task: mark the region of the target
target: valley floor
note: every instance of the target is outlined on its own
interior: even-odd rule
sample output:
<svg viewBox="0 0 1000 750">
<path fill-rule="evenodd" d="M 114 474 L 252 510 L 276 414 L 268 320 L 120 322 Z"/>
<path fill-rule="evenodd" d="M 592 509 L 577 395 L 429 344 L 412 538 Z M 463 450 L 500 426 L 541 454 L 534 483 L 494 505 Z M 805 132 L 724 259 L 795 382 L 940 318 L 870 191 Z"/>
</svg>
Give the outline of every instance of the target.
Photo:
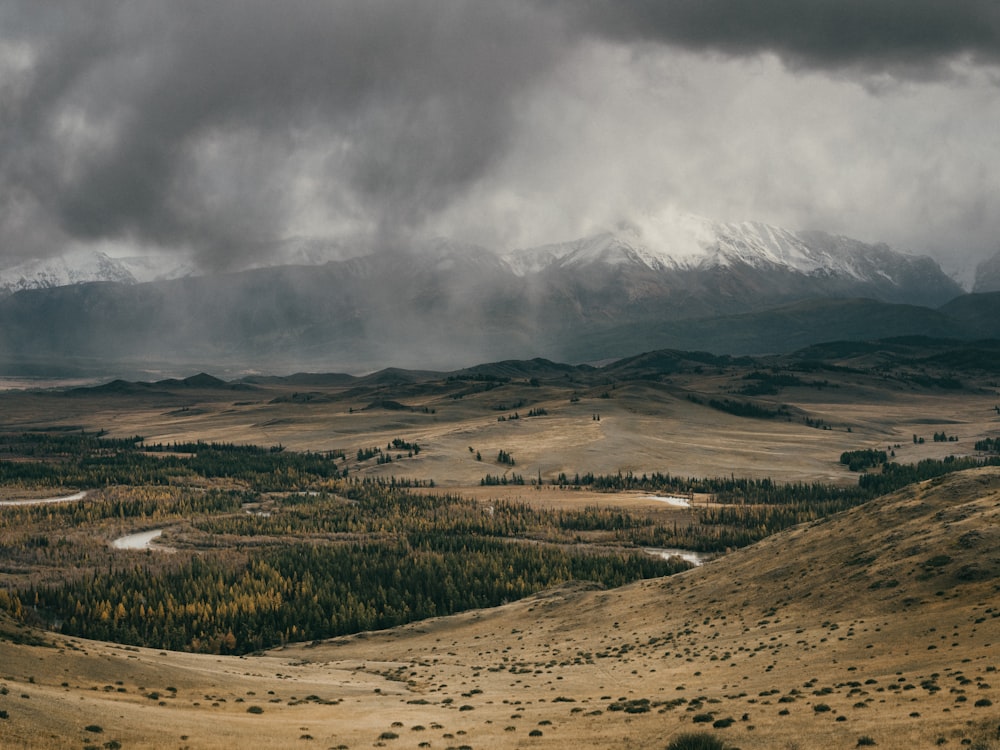
<svg viewBox="0 0 1000 750">
<path fill-rule="evenodd" d="M 173 747 L 608 748 L 662 748 L 678 732 L 707 731 L 740 748 L 851 748 L 872 743 L 889 748 L 995 746 L 1000 718 L 1000 470 L 983 468 L 923 483 L 843 514 L 779 534 L 686 573 L 606 591 L 575 583 L 506 606 L 411 624 L 394 630 L 280 648 L 263 656 L 223 657 L 168 653 L 44 635 L 7 625 L 0 641 L 0 740 L 4 747 Z"/>
<path fill-rule="evenodd" d="M 164 652 L 55 635 L 0 619 L 0 746 L 7 748 L 308 748 L 664 748 L 679 732 L 706 731 L 743 750 L 1000 747 L 1000 469 L 981 468 L 930 480 L 833 516 L 781 532 L 682 574 L 607 590 L 576 582 L 503 606 L 315 643 L 300 643 L 245 657 Z M 1000 437 L 996 375 L 974 351 L 965 363 L 950 351 L 903 342 L 900 356 L 877 347 L 815 361 L 784 358 L 708 363 L 668 352 L 642 355 L 613 370 L 562 367 L 543 362 L 503 363 L 456 377 L 388 371 L 344 382 L 336 375 L 225 384 L 205 376 L 159 384 L 111 383 L 96 389 L 0 393 L 3 433 L 74 434 L 84 430 L 152 442 L 219 441 L 318 452 L 354 480 L 407 479 L 425 485 L 414 492 L 449 492 L 482 501 L 509 499 L 554 509 L 610 504 L 654 515 L 692 513 L 633 491 L 614 495 L 551 485 L 560 475 L 661 472 L 690 477 L 747 477 L 848 486 L 859 481 L 839 460 L 842 451 L 885 450 L 900 464 L 982 454 L 976 443 Z M 159 555 L 159 551 L 110 551 L 108 540 L 169 524 L 148 516 L 58 531 L 65 545 L 91 533 L 103 555 Z M 81 487 L 50 488 L 17 482 L 0 486 L 0 502 L 70 495 Z M 263 514 L 275 498 L 262 493 L 236 515 Z M 525 485 L 484 486 L 485 474 L 525 478 Z M 393 455 L 389 464 L 358 454 L 374 446 Z M 420 452 L 389 449 L 396 438 L 420 445 Z M 26 581 L 29 571 L 3 569 L 4 581 Z M 116 485 L 96 491 L 115 498 L 135 489 Z M 766 418 L 740 416 L 729 399 Z M 516 467 L 499 462 L 501 450 L 516 457 Z M 185 540 L 168 527 L 164 544 Z M 201 493 L 213 483 L 182 489 Z"/>
</svg>

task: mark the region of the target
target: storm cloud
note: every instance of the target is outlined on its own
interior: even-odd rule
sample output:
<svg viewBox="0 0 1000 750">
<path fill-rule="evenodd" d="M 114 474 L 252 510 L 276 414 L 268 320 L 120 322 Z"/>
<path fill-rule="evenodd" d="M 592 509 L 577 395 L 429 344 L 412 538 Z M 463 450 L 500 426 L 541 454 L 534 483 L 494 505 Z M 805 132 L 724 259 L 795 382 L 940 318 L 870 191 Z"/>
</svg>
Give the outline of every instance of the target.
<svg viewBox="0 0 1000 750">
<path fill-rule="evenodd" d="M 933 0 L 760 0 L 756 2 L 734 2 L 730 0 L 633 0 L 624 3 L 611 0 L 585 0 L 581 3 L 567 3 L 567 8 L 576 7 L 584 26 L 597 35 L 614 37 L 627 41 L 642 39 L 698 50 L 710 50 L 729 55 L 750 55 L 766 51 L 776 54 L 792 66 L 827 69 L 847 68 L 871 72 L 891 71 L 904 77 L 925 75 L 961 55 L 992 63 L 1000 59 L 1000 6 L 989 0 L 956 0 L 944 3 Z"/>
<path fill-rule="evenodd" d="M 282 2 L 215 0 L 208 2 L 7 2 L 0 10 L 0 263 L 54 254 L 81 245 L 192 251 L 205 267 L 236 268 L 264 258 L 275 244 L 292 237 L 369 237 L 376 247 L 397 247 L 413 235 L 435 233 L 492 245 L 512 246 L 566 239 L 604 224 L 667 208 L 705 213 L 722 220 L 759 219 L 801 228 L 827 229 L 925 252 L 975 258 L 997 249 L 1000 147 L 995 125 L 1000 115 L 1000 11 L 993 2 L 773 0 L 751 3 L 705 0 L 552 2 L 513 0 L 496 3 L 453 0 L 289 0 Z"/>
<path fill-rule="evenodd" d="M 407 2 L 366 0 L 358 2 L 65 3 L 58 9 L 26 3 L 4 11 L 3 162 L 5 246 L 16 247 L 19 235 L 47 226 L 77 239 L 126 238 L 162 246 L 189 245 L 208 256 L 222 256 L 281 237 L 300 221 L 406 226 L 445 204 L 452 193 L 484 171 L 506 144 L 511 96 L 551 62 L 554 30 L 543 13 L 517 3 Z"/>
</svg>

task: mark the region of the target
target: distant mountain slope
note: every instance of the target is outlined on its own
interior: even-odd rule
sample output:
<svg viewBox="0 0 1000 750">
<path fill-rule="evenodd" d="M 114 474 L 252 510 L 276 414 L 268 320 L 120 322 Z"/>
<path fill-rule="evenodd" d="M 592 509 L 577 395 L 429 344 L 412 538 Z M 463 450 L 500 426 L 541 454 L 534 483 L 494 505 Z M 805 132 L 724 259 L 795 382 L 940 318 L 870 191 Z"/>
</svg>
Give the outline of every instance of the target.
<svg viewBox="0 0 1000 750">
<path fill-rule="evenodd" d="M 1000 336 L 1000 291 L 989 292 L 965 295 L 954 299 L 940 308 L 941 312 L 960 325 L 971 335 L 983 338 Z"/>
<path fill-rule="evenodd" d="M 671 348 L 733 354 L 779 353 L 830 340 L 861 340 L 911 335 L 974 339 L 1000 336 L 999 293 L 962 296 L 939 309 L 855 299 L 809 300 L 749 312 L 685 319 L 620 312 L 597 318 L 592 310 L 552 312 L 563 300 L 555 299 L 535 308 L 523 290 L 512 288 L 509 296 L 484 297 L 484 308 L 443 294 L 416 295 L 401 289 L 381 307 L 371 307 L 367 298 L 379 293 L 377 284 L 342 285 L 335 274 L 298 269 L 237 276 L 220 285 L 216 279 L 140 285 L 94 284 L 19 293 L 0 300 L 0 362 L 71 363 L 76 357 L 116 373 L 118 362 L 166 362 L 290 372 L 304 368 L 363 372 L 394 363 L 441 370 L 477 362 L 545 356 L 562 361 L 596 361 L 654 349 Z"/>
<path fill-rule="evenodd" d="M 890 304 L 869 299 L 814 299 L 751 312 L 681 321 L 667 321 L 643 327 L 641 337 L 628 326 L 615 327 L 594 335 L 590 342 L 580 345 L 576 352 L 582 355 L 588 346 L 598 346 L 610 356 L 623 356 L 636 349 L 637 337 L 644 343 L 640 348 L 699 350 L 737 355 L 790 352 L 814 343 L 839 340 L 868 340 L 910 335 L 963 338 L 987 337 L 995 334 L 985 332 L 980 335 L 962 319 L 953 318 L 939 310 L 911 305 Z"/>
<path fill-rule="evenodd" d="M 565 242 L 499 253 L 478 246 L 442 238 L 415 241 L 408 248 L 396 248 L 395 258 L 411 257 L 426 268 L 446 271 L 461 265 L 476 264 L 481 272 L 511 274 L 520 278 L 580 273 L 588 269 L 627 271 L 633 278 L 650 272 L 666 278 L 659 283 L 668 288 L 691 272 L 723 271 L 738 277 L 751 271 L 781 275 L 786 285 L 789 279 L 813 279 L 814 285 L 790 290 L 785 296 L 816 292 L 874 297 L 882 300 L 939 304 L 963 292 L 931 258 L 897 252 L 882 244 L 867 244 L 850 238 L 818 232 L 796 232 L 758 222 L 722 223 L 691 215 L 645 216 L 641 224 L 626 223 L 613 230 Z M 115 259 L 100 251 L 78 250 L 65 255 L 0 269 L 0 293 L 101 281 L 140 283 L 209 274 L 199 270 L 185 257 L 165 253 Z M 296 238 L 263 250 L 257 247 L 244 271 L 295 265 L 318 266 L 354 261 L 359 270 L 376 257 L 370 240 L 328 240 Z"/>
<path fill-rule="evenodd" d="M 83 277 L 83 266 L 35 276 L 52 282 L 0 297 L 0 364 L 62 364 L 75 358 L 109 362 L 167 362 L 290 371 L 321 368 L 359 373 L 394 365 L 446 369 L 476 362 L 537 357 L 588 362 L 666 346 L 734 353 L 783 352 L 823 340 L 920 334 L 960 338 L 983 337 L 988 314 L 974 318 L 983 301 L 953 315 L 933 309 L 961 293 L 932 260 L 821 233 L 795 233 L 761 224 L 715 224 L 692 218 L 686 223 L 630 227 L 564 244 L 500 255 L 483 248 L 442 240 L 424 243 L 414 252 L 385 252 L 350 257 L 346 248 L 336 249 L 343 259 L 316 265 L 266 267 L 235 273 L 195 276 L 182 266 L 130 264 L 98 254 L 88 259 L 91 274 L 107 277 L 101 282 L 58 284 Z M 164 279 L 139 284 L 140 279 L 163 272 Z"/>
<path fill-rule="evenodd" d="M 351 397 L 371 401 L 391 389 L 392 401 L 409 396 L 461 392 L 467 388 L 469 395 L 512 383 L 531 388 L 557 383 L 570 388 L 606 387 L 610 382 L 658 381 L 675 374 L 690 374 L 712 369 L 749 372 L 776 369 L 792 371 L 921 372 L 930 387 L 947 387 L 945 376 L 994 372 L 1000 369 L 1000 338 L 971 341 L 914 335 L 880 339 L 827 341 L 778 355 L 742 356 L 676 349 L 657 349 L 616 359 L 600 365 L 563 363 L 541 358 L 487 362 L 454 370 L 416 370 L 388 368 L 360 376 L 338 373 L 296 373 L 289 375 L 242 375 L 227 381 L 205 373 L 153 381 L 116 379 L 99 385 L 75 387 L 68 393 L 83 394 L 94 392 L 131 393 L 203 391 L 263 391 L 274 385 L 301 389 L 347 389 Z M 303 396 L 323 395 L 305 392 Z"/>
<path fill-rule="evenodd" d="M 94 281 L 110 281 L 133 284 L 138 282 L 128 268 L 100 252 L 78 252 L 55 258 L 26 262 L 0 271 L 0 293 L 9 293 L 29 289 L 58 287 Z"/>
<path fill-rule="evenodd" d="M 691 274 L 745 278 L 744 285 L 773 274 L 783 283 L 773 286 L 787 298 L 816 293 L 870 296 L 885 300 L 939 304 L 963 292 L 960 286 L 944 274 L 933 259 L 899 253 L 882 244 L 872 245 L 848 238 L 815 231 L 798 233 L 758 222 L 714 223 L 698 217 L 686 216 L 665 221 L 652 220 L 643 227 L 628 225 L 616 230 L 568 242 L 515 251 L 503 257 L 518 276 L 572 272 L 595 266 L 607 269 L 647 270 L 662 275 L 690 280 Z"/>
<path fill-rule="evenodd" d="M 139 256 L 126 258 L 112 258 L 103 252 L 81 250 L 57 257 L 27 262 L 0 269 L 0 295 L 30 289 L 49 288 L 103 281 L 131 284 L 180 278 L 194 273 L 195 267 L 184 259 L 169 254 Z"/>
<path fill-rule="evenodd" d="M 995 292 L 1000 291 L 1000 251 L 997 254 L 979 264 L 976 269 L 975 279 L 973 291 L 979 293 Z"/>
</svg>

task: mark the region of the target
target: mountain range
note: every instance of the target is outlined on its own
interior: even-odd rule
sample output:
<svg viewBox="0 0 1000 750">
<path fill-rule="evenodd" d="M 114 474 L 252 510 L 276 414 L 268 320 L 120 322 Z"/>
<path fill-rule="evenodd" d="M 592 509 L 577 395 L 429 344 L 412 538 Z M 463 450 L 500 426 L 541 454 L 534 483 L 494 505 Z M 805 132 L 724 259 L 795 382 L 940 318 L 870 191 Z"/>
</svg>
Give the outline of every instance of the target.
<svg viewBox="0 0 1000 750">
<path fill-rule="evenodd" d="M 269 265 L 225 273 L 199 273 L 189 261 L 171 255 L 128 259 L 81 253 L 0 273 L 0 363 L 9 371 L 39 373 L 54 368 L 118 371 L 126 365 L 137 371 L 185 365 L 280 371 L 319 367 L 359 372 L 395 364 L 417 367 L 459 366 L 483 360 L 542 356 L 574 361 L 594 361 L 667 346 L 734 354 L 788 351 L 820 341 L 920 334 L 958 338 L 998 336 L 997 294 L 968 294 L 931 259 L 820 232 L 794 232 L 760 223 L 723 224 L 687 216 L 632 224 L 573 241 L 499 253 L 478 246 L 441 239 L 374 251 L 363 243 L 322 245 L 314 241 L 286 243 L 269 256 Z M 984 264 L 984 285 L 989 288 L 990 264 Z"/>
</svg>

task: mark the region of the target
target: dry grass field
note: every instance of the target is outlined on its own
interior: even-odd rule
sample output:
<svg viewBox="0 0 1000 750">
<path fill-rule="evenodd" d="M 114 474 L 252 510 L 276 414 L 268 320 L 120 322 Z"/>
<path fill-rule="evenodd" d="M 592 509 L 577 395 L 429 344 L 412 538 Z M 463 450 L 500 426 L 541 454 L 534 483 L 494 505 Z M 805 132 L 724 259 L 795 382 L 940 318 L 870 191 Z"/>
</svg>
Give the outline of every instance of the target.
<svg viewBox="0 0 1000 750">
<path fill-rule="evenodd" d="M 63 637 L 0 620 L 0 746 L 14 748 L 250 748 L 663 748 L 681 732 L 709 732 L 733 748 L 1000 748 L 1000 469 L 978 469 L 923 482 L 841 514 L 779 533 L 684 573 L 609 590 L 577 582 L 507 605 L 243 657 L 166 652 Z M 961 390 L 915 383 L 911 369 L 856 368 L 801 377 L 825 385 L 794 385 L 752 400 L 788 416 L 753 420 L 708 407 L 711 399 L 737 398 L 754 366 L 685 367 L 658 379 L 576 375 L 517 379 L 478 393 L 469 381 L 414 382 L 400 375 L 339 384 L 271 382 L 245 385 L 148 387 L 0 394 L 0 420 L 6 432 L 58 426 L 145 437 L 148 442 L 198 440 L 281 444 L 294 450 L 345 450 L 351 475 L 414 477 L 483 500 L 508 496 L 548 507 L 613 504 L 665 513 L 677 512 L 640 493 L 607 494 L 547 486 L 480 487 L 483 474 L 510 471 L 493 460 L 500 449 L 511 452 L 526 479 L 553 479 L 560 473 L 668 472 L 684 476 L 746 476 L 848 484 L 857 478 L 837 461 L 842 450 L 890 447 L 899 462 L 973 454 L 975 440 L 1000 435 L 997 386 L 989 372 L 964 376 Z M 396 436 L 421 445 L 420 454 L 383 465 L 353 460 L 357 448 L 387 445 Z M 933 442 L 939 430 L 958 440 Z"/>
<path fill-rule="evenodd" d="M 545 372 L 532 383 L 531 369 L 496 368 L 505 378 L 491 383 L 430 374 L 386 371 L 364 378 L 347 380 L 318 376 L 205 385 L 197 379 L 139 386 L 116 383 L 93 389 L 0 392 L 0 428 L 7 431 L 58 426 L 107 431 L 110 436 L 144 435 L 148 442 L 211 441 L 281 445 L 294 450 L 344 450 L 350 458 L 361 447 L 383 447 L 396 437 L 418 443 L 421 454 L 390 465 L 351 465 L 362 476 L 400 476 L 433 481 L 441 488 L 477 487 L 485 473 L 503 473 L 492 460 L 501 449 L 514 454 L 517 474 L 551 480 L 561 473 L 666 472 L 683 476 L 771 477 L 784 481 L 855 482 L 855 478 L 837 461 L 843 450 L 893 447 L 899 462 L 973 453 L 975 440 L 1000 431 L 998 376 L 989 368 L 960 372 L 962 388 L 927 386 L 927 377 L 953 376 L 950 367 L 886 363 L 882 356 L 831 359 L 820 372 L 804 374 L 783 358 L 714 366 L 680 359 L 669 374 L 652 376 L 639 365 L 606 373 L 600 369 Z M 752 419 L 711 408 L 709 402 L 727 399 L 753 403 L 769 410 L 785 409 L 780 418 Z M 753 375 L 794 372 L 800 384 L 775 387 L 775 393 L 747 396 L 741 392 L 759 382 Z M 932 435 L 941 430 L 958 441 L 934 443 Z M 532 410 L 544 410 L 544 416 L 527 417 Z M 913 435 L 926 439 L 914 445 Z"/>
<path fill-rule="evenodd" d="M 851 748 L 872 741 L 881 747 L 997 747 L 1000 718 L 1000 471 L 983 469 L 932 480 L 833 518 L 779 534 L 681 575 L 606 591 L 574 584 L 509 605 L 326 642 L 291 646 L 256 657 L 219 657 L 159 652 L 58 637 L 7 627 L 0 645 L 0 704 L 7 715 L 0 725 L 3 747 L 79 747 L 119 742 L 121 747 L 467 747 L 480 748 L 663 747 L 680 732 L 704 730 L 739 748 Z"/>
</svg>

